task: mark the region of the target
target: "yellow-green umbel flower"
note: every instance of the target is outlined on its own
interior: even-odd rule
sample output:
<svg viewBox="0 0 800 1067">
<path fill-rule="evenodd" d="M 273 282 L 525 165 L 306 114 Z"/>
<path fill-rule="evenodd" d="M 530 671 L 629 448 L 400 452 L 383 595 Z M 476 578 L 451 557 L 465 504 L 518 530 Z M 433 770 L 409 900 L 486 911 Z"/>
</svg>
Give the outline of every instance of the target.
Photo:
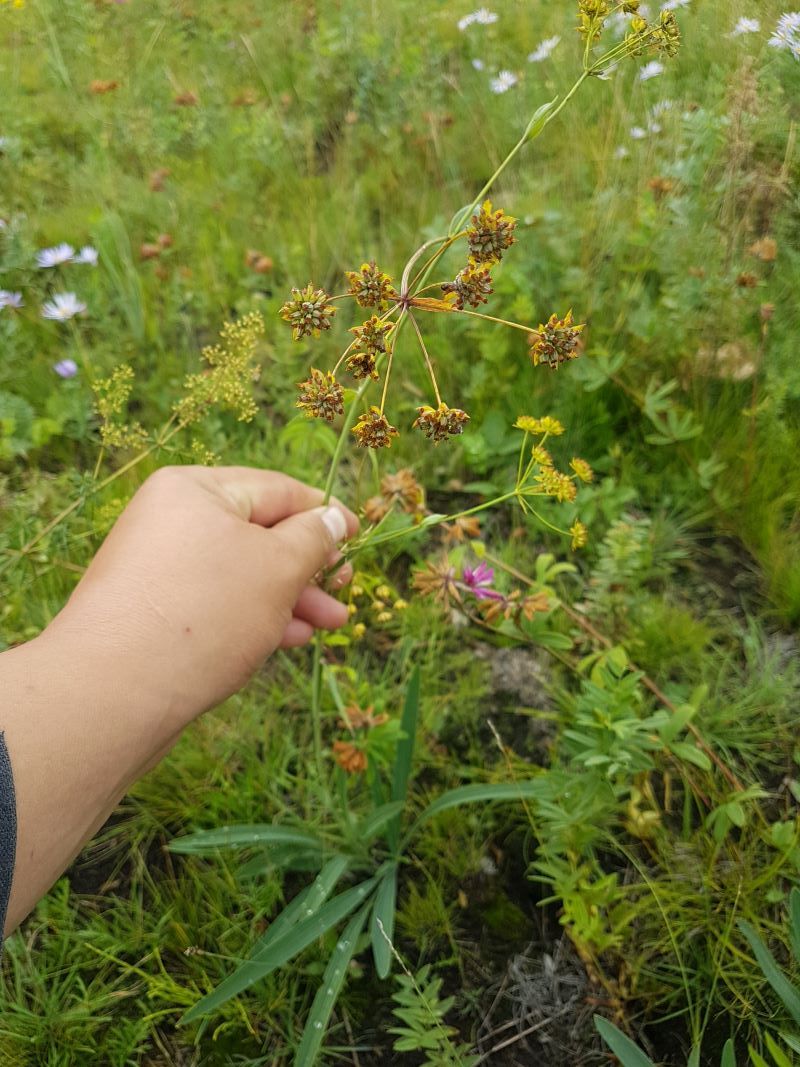
<svg viewBox="0 0 800 1067">
<path fill-rule="evenodd" d="M 472 307 L 477 307 L 482 303 L 488 302 L 488 297 L 493 291 L 491 276 L 489 269 L 472 267 L 468 266 L 460 271 L 453 282 L 442 284 L 441 288 L 446 293 L 452 293 L 455 297 L 453 306 L 462 310 L 467 303 Z"/>
<path fill-rule="evenodd" d="M 331 320 L 337 309 L 327 301 L 331 298 L 321 289 L 315 289 L 311 282 L 303 289 L 293 288 L 291 292 L 292 298 L 281 307 L 279 315 L 291 325 L 293 338 L 297 340 L 305 336 L 319 336 L 322 331 L 330 329 L 332 324 Z"/>
<path fill-rule="evenodd" d="M 471 225 L 467 232 L 467 236 L 472 266 L 499 262 L 503 254 L 515 241 L 513 234 L 516 223 L 515 219 L 507 215 L 501 209 L 493 210 L 491 202 L 486 200 L 478 213 L 472 216 Z"/>
<path fill-rule="evenodd" d="M 661 11 L 659 21 L 659 25 L 655 33 L 656 40 L 660 50 L 670 57 L 674 57 L 678 53 L 680 42 L 680 32 L 676 17 L 673 11 Z"/>
<path fill-rule="evenodd" d="M 437 443 L 448 438 L 462 433 L 465 425 L 469 420 L 469 416 L 462 410 L 449 407 L 441 401 L 436 409 L 426 404 L 418 408 L 418 416 L 412 426 L 420 428 L 427 437 Z"/>
<path fill-rule="evenodd" d="M 363 447 L 367 447 L 376 449 L 391 446 L 392 437 L 400 436 L 398 430 L 391 425 L 377 406 L 372 406 L 369 411 L 360 415 L 358 421 L 351 431 L 356 438 L 358 444 Z"/>
<path fill-rule="evenodd" d="M 564 318 L 560 319 L 553 313 L 545 326 L 540 324 L 538 332 L 532 335 L 533 340 L 531 355 L 534 367 L 543 362 L 554 369 L 564 362 L 578 357 L 579 337 L 586 324 L 575 325 L 571 309 Z"/>
<path fill-rule="evenodd" d="M 343 389 L 331 372 L 324 372 L 311 367 L 310 376 L 306 381 L 297 384 L 300 392 L 295 405 L 304 410 L 308 417 L 322 418 L 330 422 L 337 415 L 343 414 Z"/>
<path fill-rule="evenodd" d="M 374 260 L 367 263 L 362 264 L 359 271 L 349 271 L 345 273 L 350 285 L 349 293 L 361 307 L 384 309 L 390 300 L 396 298 L 397 294 L 392 284 L 391 278 L 380 270 Z"/>
</svg>

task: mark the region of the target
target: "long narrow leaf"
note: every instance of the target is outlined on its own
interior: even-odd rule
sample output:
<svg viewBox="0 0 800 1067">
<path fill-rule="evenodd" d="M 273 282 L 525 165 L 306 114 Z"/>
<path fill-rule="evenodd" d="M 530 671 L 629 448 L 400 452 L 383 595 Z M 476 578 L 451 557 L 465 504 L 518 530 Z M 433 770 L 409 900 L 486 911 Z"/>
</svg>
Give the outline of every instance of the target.
<svg viewBox="0 0 800 1067">
<path fill-rule="evenodd" d="M 595 1026 L 602 1038 L 619 1060 L 623 1067 L 655 1067 L 652 1060 L 629 1038 L 613 1024 L 600 1016 L 594 1015 Z"/>
<path fill-rule="evenodd" d="M 360 822 L 356 830 L 359 841 L 366 844 L 372 840 L 384 827 L 401 813 L 403 806 L 403 801 L 393 801 L 379 807 Z"/>
<path fill-rule="evenodd" d="M 395 802 L 405 803 L 413 756 L 418 720 L 420 688 L 420 668 L 414 667 L 407 685 L 401 727 L 404 736 L 398 741 L 394 762 L 391 799 Z M 400 817 L 399 815 L 387 825 L 387 839 L 392 850 L 396 852 L 399 844 L 400 828 Z"/>
<path fill-rule="evenodd" d="M 736 1060 L 733 1039 L 728 1039 L 723 1048 L 721 1059 L 721 1067 L 736 1067 Z"/>
<path fill-rule="evenodd" d="M 800 993 L 784 974 L 771 954 L 753 927 L 741 919 L 738 923 L 740 929 L 748 941 L 753 952 L 767 980 L 779 997 L 796 1022 L 800 1024 Z"/>
<path fill-rule="evenodd" d="M 800 889 L 793 887 L 790 893 L 789 910 L 790 908 L 790 937 L 793 954 L 797 962 L 800 963 Z"/>
<path fill-rule="evenodd" d="M 319 911 L 348 866 L 349 857 L 335 856 L 326 865 L 312 884 L 300 893 L 270 925 L 266 932 L 254 945 L 248 959 L 239 964 L 232 974 L 193 1006 L 179 1021 L 185 1023 L 214 1010 L 268 973 L 272 968 L 256 973 L 270 957 L 273 947 L 281 942 L 303 921 L 308 922 L 309 918 Z"/>
<path fill-rule="evenodd" d="M 312 1067 L 316 1060 L 335 1004 L 340 992 L 351 960 L 356 950 L 358 940 L 366 921 L 370 906 L 369 902 L 351 919 L 333 951 L 323 975 L 321 984 L 315 996 L 294 1060 L 295 1067 Z"/>
<path fill-rule="evenodd" d="M 460 787 L 444 793 L 429 805 L 420 815 L 409 832 L 409 838 L 424 822 L 446 810 L 466 804 L 494 801 L 519 801 L 525 799 L 533 799 L 541 794 L 542 788 L 539 778 L 515 783 L 497 783 L 479 784 Z"/>
<path fill-rule="evenodd" d="M 385 874 L 376 892 L 370 926 L 372 948 L 377 974 L 380 979 L 385 979 L 390 972 L 392 960 L 391 948 L 387 940 L 393 940 L 398 870 L 397 865 L 393 865 Z M 379 923 L 384 927 L 382 933 Z"/>
<path fill-rule="evenodd" d="M 792 1067 L 792 1063 L 789 1057 L 778 1045 L 768 1032 L 764 1034 L 767 1047 L 775 1063 L 776 1067 Z"/>
<path fill-rule="evenodd" d="M 238 848 L 256 845 L 283 844 L 295 844 L 318 849 L 322 847 L 321 842 L 312 835 L 294 828 L 267 824 L 251 824 L 247 825 L 235 825 L 214 830 L 196 832 L 173 840 L 169 845 L 169 849 L 174 852 L 189 854 L 201 854 L 215 851 L 221 848 Z"/>
</svg>

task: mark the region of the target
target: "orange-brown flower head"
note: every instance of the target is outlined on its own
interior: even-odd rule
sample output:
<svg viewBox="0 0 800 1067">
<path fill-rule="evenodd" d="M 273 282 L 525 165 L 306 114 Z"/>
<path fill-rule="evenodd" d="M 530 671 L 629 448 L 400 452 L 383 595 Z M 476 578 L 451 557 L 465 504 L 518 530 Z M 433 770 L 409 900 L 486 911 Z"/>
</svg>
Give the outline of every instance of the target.
<svg viewBox="0 0 800 1067">
<path fill-rule="evenodd" d="M 280 310 L 280 316 L 291 325 L 293 338 L 295 341 L 305 336 L 319 336 L 321 331 L 331 329 L 331 320 L 336 311 L 335 307 L 328 303 L 330 297 L 321 289 L 315 289 L 310 282 L 304 289 L 292 288 L 292 299 L 287 301 Z"/>
<path fill-rule="evenodd" d="M 405 512 L 413 514 L 425 512 L 425 494 L 424 489 L 417 480 L 410 468 L 403 468 L 395 473 L 386 474 L 381 481 L 381 492 L 385 500 L 389 503 L 397 502 Z"/>
<path fill-rule="evenodd" d="M 585 324 L 575 325 L 571 309 L 564 319 L 560 319 L 553 313 L 545 326 L 540 324 L 538 332 L 534 333 L 531 354 L 534 367 L 544 362 L 554 370 L 563 362 L 577 358 L 580 333 L 585 329 Z"/>
<path fill-rule="evenodd" d="M 391 425 L 377 406 L 371 406 L 369 411 L 360 415 L 356 424 L 351 430 L 360 446 L 377 449 L 391 446 L 391 439 L 399 435 L 398 429 Z"/>
<path fill-rule="evenodd" d="M 343 389 L 331 372 L 324 372 L 311 367 L 310 375 L 307 380 L 298 384 L 300 393 L 296 402 L 296 406 L 304 410 L 309 417 L 321 418 L 331 422 L 336 415 L 343 414 L 344 409 L 343 400 Z"/>
<path fill-rule="evenodd" d="M 397 297 L 391 278 L 380 270 L 374 261 L 362 264 L 360 271 L 349 271 L 345 273 L 350 285 L 349 293 L 361 307 L 385 309 L 390 301 Z"/>
<path fill-rule="evenodd" d="M 515 219 L 507 215 L 500 209 L 493 211 L 490 200 L 486 200 L 478 214 L 472 216 L 472 226 L 466 231 L 472 265 L 497 263 L 502 258 L 503 252 L 513 244 L 515 240 L 513 233 L 516 223 Z"/>
<path fill-rule="evenodd" d="M 456 582 L 455 569 L 445 557 L 436 562 L 426 561 L 424 570 L 418 571 L 414 574 L 412 582 L 413 588 L 422 594 L 431 596 L 446 608 L 450 606 L 451 599 L 460 604 L 461 598 Z"/>
<path fill-rule="evenodd" d="M 477 307 L 482 303 L 486 303 L 493 290 L 490 272 L 488 268 L 477 268 L 468 266 L 460 271 L 453 282 L 443 284 L 441 288 L 446 293 L 453 293 L 455 297 L 453 306 L 462 310 L 467 303 L 472 307 Z"/>
<path fill-rule="evenodd" d="M 363 379 L 369 377 L 375 380 L 379 377 L 376 365 L 377 356 L 387 353 L 387 339 L 393 328 L 393 323 L 382 322 L 378 316 L 374 315 L 361 325 L 350 328 L 356 338 L 352 352 L 346 362 L 347 367 L 356 379 Z"/>
<path fill-rule="evenodd" d="M 387 722 L 390 717 L 385 713 L 374 714 L 374 707 L 371 705 L 363 709 L 354 704 L 346 707 L 343 716 L 346 726 L 353 730 L 363 729 L 370 730 Z"/>
<path fill-rule="evenodd" d="M 353 742 L 338 740 L 333 743 L 332 749 L 336 763 L 348 774 L 357 774 L 363 772 L 367 766 L 367 754 L 355 746 Z"/>
<path fill-rule="evenodd" d="M 414 422 L 413 427 L 419 427 L 427 437 L 437 443 L 451 436 L 461 434 L 465 425 L 469 420 L 469 416 L 462 410 L 448 407 L 445 403 L 441 402 L 436 409 L 426 404 L 418 408 L 418 416 Z"/>
</svg>

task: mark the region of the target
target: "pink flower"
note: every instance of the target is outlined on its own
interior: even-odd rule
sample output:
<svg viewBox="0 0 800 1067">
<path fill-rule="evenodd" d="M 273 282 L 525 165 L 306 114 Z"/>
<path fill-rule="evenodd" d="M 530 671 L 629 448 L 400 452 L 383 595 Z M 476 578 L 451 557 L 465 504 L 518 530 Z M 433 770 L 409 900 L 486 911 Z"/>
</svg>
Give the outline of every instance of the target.
<svg viewBox="0 0 800 1067">
<path fill-rule="evenodd" d="M 463 567 L 462 580 L 463 586 L 471 592 L 479 600 L 491 599 L 495 600 L 502 599 L 502 594 L 495 590 L 490 588 L 494 579 L 494 570 L 483 562 L 479 562 L 475 568 Z"/>
</svg>

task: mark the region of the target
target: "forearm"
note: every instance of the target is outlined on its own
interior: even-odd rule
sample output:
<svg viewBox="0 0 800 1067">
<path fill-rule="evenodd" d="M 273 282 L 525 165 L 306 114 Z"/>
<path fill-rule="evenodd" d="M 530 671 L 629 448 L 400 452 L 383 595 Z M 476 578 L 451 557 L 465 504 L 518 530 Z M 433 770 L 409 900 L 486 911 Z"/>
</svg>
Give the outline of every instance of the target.
<svg viewBox="0 0 800 1067">
<path fill-rule="evenodd" d="M 17 855 L 5 931 L 13 930 L 65 869 L 86 841 L 99 829 L 132 783 L 177 741 L 184 720 L 146 677 L 131 678 L 122 673 L 125 660 L 100 641 L 79 640 L 54 626 L 34 641 L 0 655 L 0 727 L 4 732 L 13 772 L 17 812 Z"/>
</svg>

